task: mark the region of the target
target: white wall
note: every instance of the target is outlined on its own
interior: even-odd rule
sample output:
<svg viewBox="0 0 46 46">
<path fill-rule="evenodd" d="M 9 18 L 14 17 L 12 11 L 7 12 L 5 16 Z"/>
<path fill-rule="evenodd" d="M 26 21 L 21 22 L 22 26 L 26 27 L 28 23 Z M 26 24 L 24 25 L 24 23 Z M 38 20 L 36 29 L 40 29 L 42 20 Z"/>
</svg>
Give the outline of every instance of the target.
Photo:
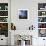
<svg viewBox="0 0 46 46">
<path fill-rule="evenodd" d="M 46 2 L 46 0 L 38 0 L 40 1 L 36 0 L 11 0 L 11 22 L 12 22 L 16 25 L 16 29 L 19 30 L 25 30 L 30 27 L 29 26 L 33 25 L 32 24 L 36 27 L 35 29 L 37 29 L 37 23 L 38 21 L 37 20 L 38 10 L 37 12 L 38 8 L 38 3 L 41 3 L 39 2 L 44 3 Z M 29 19 L 28 20 L 24 19 L 26 20 L 20 20 L 18 17 L 18 9 L 28 9 L 29 11 Z"/>
<path fill-rule="evenodd" d="M 36 34 L 33 33 L 34 35 L 33 36 L 38 36 L 38 30 L 37 30 L 37 27 L 38 27 L 38 18 L 37 18 L 38 17 L 38 3 L 46 3 L 46 0 L 11 0 L 11 21 L 13 23 L 16 25 L 16 28 L 17 30 L 16 30 L 17 32 L 21 32 L 19 30 L 23 30 L 24 32 L 26 30 L 29 28 L 29 26 L 31 26 L 33 24 L 35 26 L 35 30 L 34 30 L 36 32 Z M 18 9 L 28 9 L 29 10 L 29 19 L 28 20 L 20 20 L 18 19 Z M 42 40 L 43 38 L 39 38 L 37 37 L 35 38 L 35 37 L 33 38 L 33 46 L 41 46 L 40 44 L 42 43 L 43 44 L 43 40 Z M 39 43 L 39 44 L 38 43 Z M 42 46 L 43 46 L 43 45 Z"/>
<path fill-rule="evenodd" d="M 37 9 L 38 9 L 37 0 L 36 1 L 35 0 L 34 1 L 33 0 L 11 0 L 11 22 L 13 22 L 16 25 L 16 28 L 17 28 L 16 32 L 19 32 L 20 33 L 20 30 L 21 30 L 21 34 L 23 32 L 24 33 L 25 32 L 26 35 L 27 31 L 24 30 L 27 30 L 29 28 L 29 26 L 31 26 L 33 24 L 35 26 L 35 30 L 34 30 L 36 33 L 33 33 L 33 35 L 37 36 L 37 32 L 39 32 L 37 31 Z M 18 19 L 18 9 L 28 9 L 29 10 L 29 19 L 28 20 L 20 20 Z M 35 44 L 37 44 L 37 42 L 36 43 L 35 42 L 33 44 L 35 43 Z M 23 31 L 22 31 L 23 30 Z M 30 34 L 30 33 L 29 33 Z M 34 40 L 33 41 L 34 41 Z"/>
<path fill-rule="evenodd" d="M 37 2 L 35 2 L 31 0 L 12 0 L 11 3 L 11 16 L 12 14 L 11 21 L 12 19 L 11 23 L 12 21 L 16 26 L 17 30 L 27 30 L 25 29 L 30 28 L 28 27 L 32 25 L 32 24 L 36 26 L 38 24 L 34 24 L 37 23 Z M 24 19 L 26 20 L 19 20 L 18 15 L 18 9 L 28 9 L 29 11 L 29 19 L 28 20 Z"/>
</svg>

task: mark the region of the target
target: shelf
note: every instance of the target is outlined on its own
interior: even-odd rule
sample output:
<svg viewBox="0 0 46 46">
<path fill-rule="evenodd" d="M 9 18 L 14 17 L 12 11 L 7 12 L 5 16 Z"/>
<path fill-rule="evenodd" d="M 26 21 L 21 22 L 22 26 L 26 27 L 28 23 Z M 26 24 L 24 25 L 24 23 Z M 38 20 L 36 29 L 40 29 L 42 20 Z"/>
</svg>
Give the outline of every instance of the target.
<svg viewBox="0 0 46 46">
<path fill-rule="evenodd" d="M 37 22 L 40 23 L 46 23 L 46 22 Z"/>
<path fill-rule="evenodd" d="M 40 11 L 46 11 L 46 10 L 37 10 Z"/>
<path fill-rule="evenodd" d="M 1 23 L 9 23 L 7 22 L 0 22 Z"/>
<path fill-rule="evenodd" d="M 0 30 L 0 35 L 5 35 L 5 37 L 8 37 L 8 22 L 9 24 L 8 19 L 9 19 L 8 16 L 8 3 L 0 3 L 0 28 L 1 32 Z"/>
<path fill-rule="evenodd" d="M 46 28 L 37 28 L 40 29 L 46 29 Z"/>
<path fill-rule="evenodd" d="M 46 37 L 46 3 L 38 3 L 38 36 L 41 37 Z"/>
<path fill-rule="evenodd" d="M 1 11 L 9 11 L 7 10 L 0 10 Z"/>
<path fill-rule="evenodd" d="M 37 16 L 40 17 L 46 17 L 46 15 L 42 16 Z"/>
<path fill-rule="evenodd" d="M 7 16 L 0 16 L 1 17 L 9 17 Z"/>
</svg>

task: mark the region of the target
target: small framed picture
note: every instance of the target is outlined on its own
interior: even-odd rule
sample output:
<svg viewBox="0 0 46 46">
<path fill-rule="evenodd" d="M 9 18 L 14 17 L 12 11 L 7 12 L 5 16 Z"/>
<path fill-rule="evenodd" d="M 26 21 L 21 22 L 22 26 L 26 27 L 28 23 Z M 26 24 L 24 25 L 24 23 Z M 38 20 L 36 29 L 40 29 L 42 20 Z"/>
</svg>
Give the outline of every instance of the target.
<svg viewBox="0 0 46 46">
<path fill-rule="evenodd" d="M 18 9 L 18 15 L 19 19 L 28 19 L 29 17 L 29 13 L 28 9 Z"/>
<path fill-rule="evenodd" d="M 11 24 L 11 30 L 16 30 L 16 26 L 12 23 Z"/>
</svg>

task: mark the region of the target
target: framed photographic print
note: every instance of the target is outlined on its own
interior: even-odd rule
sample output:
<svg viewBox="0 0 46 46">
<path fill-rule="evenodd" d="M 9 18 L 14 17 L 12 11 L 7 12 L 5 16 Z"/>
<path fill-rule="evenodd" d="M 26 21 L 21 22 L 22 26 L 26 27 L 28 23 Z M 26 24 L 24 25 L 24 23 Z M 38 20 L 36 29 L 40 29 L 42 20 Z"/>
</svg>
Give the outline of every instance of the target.
<svg viewBox="0 0 46 46">
<path fill-rule="evenodd" d="M 28 11 L 29 13 L 28 9 L 18 9 L 18 15 L 19 19 L 28 19 L 29 14 Z"/>
<path fill-rule="evenodd" d="M 11 30 L 16 30 L 16 26 L 12 23 L 11 24 Z"/>
</svg>

